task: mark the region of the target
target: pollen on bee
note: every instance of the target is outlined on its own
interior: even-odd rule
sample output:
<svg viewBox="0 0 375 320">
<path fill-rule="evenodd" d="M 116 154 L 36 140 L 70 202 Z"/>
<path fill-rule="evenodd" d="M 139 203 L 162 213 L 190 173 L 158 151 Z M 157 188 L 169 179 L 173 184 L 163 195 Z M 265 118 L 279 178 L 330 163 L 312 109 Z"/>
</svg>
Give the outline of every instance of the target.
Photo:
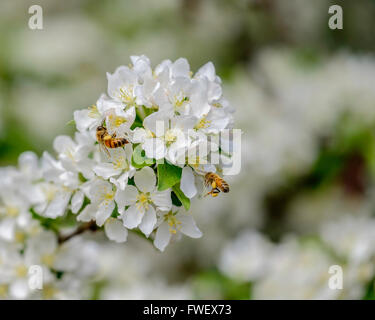
<svg viewBox="0 0 375 320">
<path fill-rule="evenodd" d="M 211 185 L 214 190 L 216 187 L 216 183 L 214 180 Z"/>
</svg>

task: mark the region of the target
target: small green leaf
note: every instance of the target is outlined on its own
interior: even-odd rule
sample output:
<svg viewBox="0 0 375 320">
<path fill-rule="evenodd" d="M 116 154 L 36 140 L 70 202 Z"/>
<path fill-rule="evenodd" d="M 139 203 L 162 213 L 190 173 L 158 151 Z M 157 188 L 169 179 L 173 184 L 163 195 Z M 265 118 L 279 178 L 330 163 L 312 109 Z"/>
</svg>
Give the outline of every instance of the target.
<svg viewBox="0 0 375 320">
<path fill-rule="evenodd" d="M 131 161 L 132 165 L 136 168 L 142 168 L 146 166 L 149 166 L 155 163 L 155 160 L 153 159 L 148 158 L 145 156 L 145 152 L 142 148 L 141 145 L 139 145 L 134 149 Z"/>
<path fill-rule="evenodd" d="M 171 193 L 172 204 L 178 207 L 181 207 L 182 205 L 181 201 L 179 199 L 173 190 Z"/>
<path fill-rule="evenodd" d="M 190 206 L 190 199 L 186 197 L 184 193 L 182 192 L 180 188 L 179 183 L 172 187 L 172 189 L 175 194 L 186 210 L 189 210 Z"/>
<path fill-rule="evenodd" d="M 132 125 L 130 129 L 133 130 L 138 127 L 142 127 L 143 126 L 143 122 L 141 118 L 137 113 L 136 116 L 135 120 Z"/>
<path fill-rule="evenodd" d="M 182 168 L 172 165 L 166 162 L 162 163 L 164 164 L 158 164 L 157 168 L 158 182 L 158 190 L 161 191 L 165 190 L 172 187 L 180 181 L 182 173 Z"/>
<path fill-rule="evenodd" d="M 66 123 L 67 127 L 69 125 L 75 125 L 76 123 L 74 119 L 72 119 Z"/>
</svg>

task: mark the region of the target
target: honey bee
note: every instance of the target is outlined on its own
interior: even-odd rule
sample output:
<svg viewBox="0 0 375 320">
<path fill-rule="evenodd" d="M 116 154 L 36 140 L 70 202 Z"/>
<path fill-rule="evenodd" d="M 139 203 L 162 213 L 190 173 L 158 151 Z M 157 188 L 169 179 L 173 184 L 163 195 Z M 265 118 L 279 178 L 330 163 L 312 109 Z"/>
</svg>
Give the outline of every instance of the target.
<svg viewBox="0 0 375 320">
<path fill-rule="evenodd" d="M 102 148 L 107 154 L 110 158 L 110 154 L 107 148 L 117 148 L 122 147 L 129 142 L 127 139 L 123 138 L 116 138 L 116 134 L 115 133 L 111 135 L 108 132 L 106 128 L 102 125 L 97 127 L 96 132 L 96 137 L 99 144 Z"/>
<path fill-rule="evenodd" d="M 228 183 L 217 174 L 212 172 L 210 172 L 205 175 L 205 183 L 206 187 L 211 186 L 212 188 L 213 189 L 204 196 L 211 195 L 212 197 L 216 197 L 220 192 L 221 191 L 225 193 L 229 193 L 229 187 Z"/>
</svg>

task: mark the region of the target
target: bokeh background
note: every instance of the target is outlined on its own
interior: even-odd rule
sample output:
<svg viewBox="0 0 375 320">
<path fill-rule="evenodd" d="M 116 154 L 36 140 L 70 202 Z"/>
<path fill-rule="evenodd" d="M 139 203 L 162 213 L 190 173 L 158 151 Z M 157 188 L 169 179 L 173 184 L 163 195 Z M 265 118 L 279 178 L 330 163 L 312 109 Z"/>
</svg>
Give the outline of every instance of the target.
<svg viewBox="0 0 375 320">
<path fill-rule="evenodd" d="M 0 166 L 15 165 L 19 154 L 26 150 L 34 150 L 39 156 L 45 150 L 51 151 L 54 137 L 60 134 L 73 134 L 74 128 L 69 124 L 74 110 L 92 105 L 106 88 L 105 72 L 113 72 L 117 66 L 130 63 L 129 55 L 146 54 L 155 64 L 164 59 L 188 58 L 193 71 L 208 61 L 212 61 L 223 81 L 224 93 L 236 109 L 236 127 L 243 130 L 242 173 L 227 179 L 231 186 L 231 194 L 197 202 L 192 209 L 204 236 L 199 240 L 186 238 L 169 246 L 165 253 L 159 253 L 142 237 L 131 235 L 125 245 L 108 244 L 102 235 L 85 235 L 96 239 L 98 271 L 84 288 L 79 288 L 81 298 L 111 299 L 169 299 L 178 298 L 225 299 L 265 299 L 286 298 L 315 299 L 374 299 L 375 256 L 375 0 L 282 0 L 127 0 L 57 0 L 33 1 L 0 1 Z M 328 7 L 334 4 L 342 5 L 344 15 L 344 30 L 328 29 Z M 28 9 L 33 3 L 43 6 L 44 30 L 28 29 Z M 342 266 L 344 274 L 343 290 L 328 289 L 330 265 Z"/>
</svg>

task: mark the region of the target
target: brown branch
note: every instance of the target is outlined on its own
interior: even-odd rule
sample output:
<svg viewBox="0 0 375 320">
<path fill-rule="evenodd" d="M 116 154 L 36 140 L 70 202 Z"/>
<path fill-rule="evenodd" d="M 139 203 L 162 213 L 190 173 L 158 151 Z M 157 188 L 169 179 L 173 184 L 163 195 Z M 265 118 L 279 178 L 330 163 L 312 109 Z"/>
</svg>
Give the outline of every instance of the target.
<svg viewBox="0 0 375 320">
<path fill-rule="evenodd" d="M 98 230 L 98 226 L 96 225 L 95 221 L 90 221 L 79 226 L 76 230 L 69 234 L 62 236 L 64 235 L 59 234 L 58 237 L 58 243 L 61 244 L 76 236 L 81 234 L 88 230 L 93 232 L 97 230 Z"/>
</svg>

